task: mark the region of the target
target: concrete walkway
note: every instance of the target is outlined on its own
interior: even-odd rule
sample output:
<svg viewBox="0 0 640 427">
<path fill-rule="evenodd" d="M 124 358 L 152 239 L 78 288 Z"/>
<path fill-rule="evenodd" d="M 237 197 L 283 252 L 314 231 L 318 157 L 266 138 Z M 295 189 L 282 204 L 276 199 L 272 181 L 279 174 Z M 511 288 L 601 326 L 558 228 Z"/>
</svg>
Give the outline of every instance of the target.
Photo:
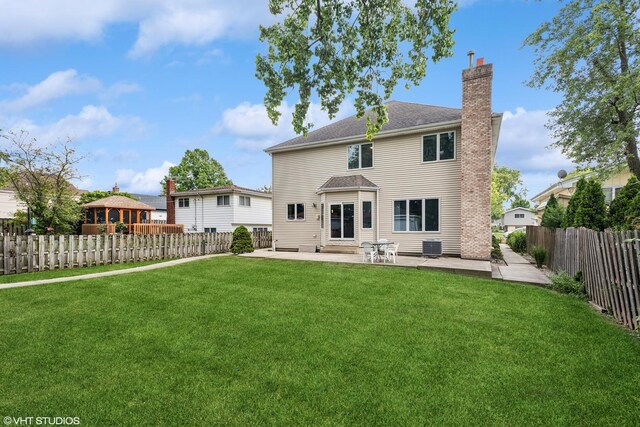
<svg viewBox="0 0 640 427">
<path fill-rule="evenodd" d="M 230 254 L 212 254 L 208 255 L 171 260 L 155 264 L 150 265 L 117 270 L 73 276 L 61 277 L 58 278 L 35 280 L 3 284 L 0 284 L 0 290 L 4 289 L 21 287 L 55 283 L 93 279 L 97 278 L 127 274 L 152 270 L 174 266 L 190 262 L 203 260 L 221 256 L 227 256 Z"/>
<path fill-rule="evenodd" d="M 523 257 L 515 252 L 506 244 L 500 244 L 506 265 L 493 265 L 493 278 L 500 279 L 507 281 L 546 285 L 550 283 L 549 279 L 545 274 Z"/>
</svg>

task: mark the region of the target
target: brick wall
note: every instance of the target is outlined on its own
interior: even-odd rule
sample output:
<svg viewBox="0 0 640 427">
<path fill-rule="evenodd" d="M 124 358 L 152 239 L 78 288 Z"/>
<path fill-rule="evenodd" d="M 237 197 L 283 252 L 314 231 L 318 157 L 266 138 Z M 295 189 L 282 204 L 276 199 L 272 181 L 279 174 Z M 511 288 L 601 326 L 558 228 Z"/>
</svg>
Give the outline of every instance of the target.
<svg viewBox="0 0 640 427">
<path fill-rule="evenodd" d="M 491 229 L 490 204 L 492 160 L 492 124 L 491 120 L 492 64 L 486 64 L 463 70 L 462 75 L 463 97 L 462 102 L 461 159 L 461 192 L 462 196 L 461 211 L 461 257 L 469 259 L 489 259 L 491 251 Z"/>
</svg>

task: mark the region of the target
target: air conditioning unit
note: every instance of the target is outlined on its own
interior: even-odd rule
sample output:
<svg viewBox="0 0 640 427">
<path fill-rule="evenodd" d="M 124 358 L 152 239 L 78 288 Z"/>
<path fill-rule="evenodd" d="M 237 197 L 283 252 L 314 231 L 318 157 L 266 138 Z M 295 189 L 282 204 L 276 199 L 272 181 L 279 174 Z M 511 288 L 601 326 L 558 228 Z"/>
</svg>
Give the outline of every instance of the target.
<svg viewBox="0 0 640 427">
<path fill-rule="evenodd" d="M 442 250 L 442 240 L 438 239 L 428 239 L 423 241 L 422 248 L 422 255 L 426 257 L 437 257 L 442 256 L 443 251 Z"/>
</svg>

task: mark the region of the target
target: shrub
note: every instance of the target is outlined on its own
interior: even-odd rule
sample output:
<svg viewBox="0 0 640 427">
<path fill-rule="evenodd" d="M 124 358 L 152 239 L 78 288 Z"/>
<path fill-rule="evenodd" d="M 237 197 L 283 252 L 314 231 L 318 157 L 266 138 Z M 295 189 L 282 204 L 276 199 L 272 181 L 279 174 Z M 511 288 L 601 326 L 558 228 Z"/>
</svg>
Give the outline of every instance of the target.
<svg viewBox="0 0 640 427">
<path fill-rule="evenodd" d="M 492 247 L 491 256 L 493 259 L 497 259 L 501 260 L 504 259 L 503 254 L 500 247 L 500 239 L 494 235 L 492 235 Z"/>
<path fill-rule="evenodd" d="M 565 272 L 561 272 L 551 276 L 551 283 L 550 288 L 556 291 L 567 294 L 574 295 L 582 297 L 586 297 L 586 291 L 583 283 L 577 280 Z"/>
<path fill-rule="evenodd" d="M 526 252 L 526 233 L 521 231 L 515 231 L 508 235 L 507 243 L 515 252 L 522 253 Z"/>
<path fill-rule="evenodd" d="M 632 202 L 640 191 L 640 184 L 635 176 L 631 176 L 626 185 L 619 190 L 616 194 L 616 197 L 611 202 L 609 210 L 609 222 L 611 227 L 617 230 L 623 230 L 631 228 L 630 219 L 630 211 Z"/>
<path fill-rule="evenodd" d="M 128 226 L 122 222 L 118 221 L 116 222 L 115 223 L 115 229 L 116 233 L 124 233 L 128 231 Z"/>
<path fill-rule="evenodd" d="M 595 180 L 591 179 L 586 182 L 575 211 L 575 215 L 573 221 L 573 227 L 584 227 L 592 229 L 596 231 L 603 231 L 607 226 L 607 214 L 605 200 L 605 196 L 603 192 L 601 184 Z"/>
<path fill-rule="evenodd" d="M 535 261 L 537 267 L 540 269 L 545 262 L 547 255 L 547 251 L 544 247 L 540 246 L 534 246 L 531 251 L 531 253 Z"/>
<path fill-rule="evenodd" d="M 235 254 L 249 253 L 254 251 L 254 249 L 250 233 L 245 226 L 239 226 L 234 230 L 233 235 L 231 247 L 231 252 Z"/>
<path fill-rule="evenodd" d="M 576 185 L 576 189 L 569 201 L 563 220 L 562 226 L 565 228 L 574 226 L 575 213 L 580 202 L 581 197 L 583 192 L 586 185 L 586 180 L 583 176 Z"/>
<path fill-rule="evenodd" d="M 546 205 L 541 221 L 541 226 L 545 227 L 554 228 L 558 228 L 562 227 L 565 211 L 563 207 L 558 204 L 557 200 L 554 195 L 551 195 Z"/>
</svg>

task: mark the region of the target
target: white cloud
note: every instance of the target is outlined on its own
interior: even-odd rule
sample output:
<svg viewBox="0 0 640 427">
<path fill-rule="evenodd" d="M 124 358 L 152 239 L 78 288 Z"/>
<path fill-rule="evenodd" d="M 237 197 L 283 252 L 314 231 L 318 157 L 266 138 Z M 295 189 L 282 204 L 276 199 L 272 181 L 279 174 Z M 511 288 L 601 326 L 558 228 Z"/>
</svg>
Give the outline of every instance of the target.
<svg viewBox="0 0 640 427">
<path fill-rule="evenodd" d="M 25 89 L 25 94 L 14 100 L 0 102 L 0 108 L 9 111 L 21 111 L 45 104 L 50 101 L 70 95 L 75 94 L 79 94 L 99 91 L 102 86 L 99 80 L 90 76 L 82 75 L 78 75 L 77 71 L 72 69 L 62 71 L 58 71 L 51 74 L 44 80 L 36 84 Z"/>
<path fill-rule="evenodd" d="M 149 168 L 141 172 L 130 169 L 118 169 L 116 172 L 116 180 L 122 190 L 128 192 L 154 194 L 159 194 L 162 187 L 160 183 L 163 178 L 167 175 L 170 167 L 175 165 L 172 163 L 165 160 L 160 167 Z"/>
<path fill-rule="evenodd" d="M 138 84 L 134 83 L 129 83 L 119 82 L 112 85 L 105 90 L 100 96 L 104 99 L 114 99 L 126 94 L 138 92 L 142 89 Z"/>
<path fill-rule="evenodd" d="M 541 191 L 549 185 L 557 180 L 556 174 L 559 169 L 572 170 L 576 165 L 564 156 L 558 148 L 549 147 L 554 141 L 550 132 L 545 126 L 549 119 L 547 110 L 528 111 L 519 106 L 514 113 L 507 110 L 504 114 L 496 160 L 497 164 L 520 170 L 526 187 L 530 190 L 528 194 L 533 195 Z"/>
<path fill-rule="evenodd" d="M 129 53 L 133 57 L 146 55 L 165 45 L 179 44 L 184 45 L 201 45 L 222 37 L 243 37 L 249 34 L 256 34 L 259 23 L 267 23 L 272 19 L 268 11 L 268 3 L 263 0 L 247 0 L 231 2 L 226 0 L 102 0 L 98 1 L 68 0 L 44 1 L 38 0 L 20 0 L 4 6 L 0 15 L 0 47 L 22 47 L 54 41 L 75 40 L 91 41 L 101 39 L 107 27 L 121 23 L 138 24 L 138 37 Z"/>
<path fill-rule="evenodd" d="M 262 150 L 267 147 L 294 137 L 295 133 L 291 124 L 294 107 L 285 102 L 281 106 L 279 110 L 282 114 L 277 125 L 273 125 L 263 104 L 252 104 L 245 101 L 234 108 L 225 110 L 221 121 L 214 127 L 214 132 L 226 134 L 235 137 L 235 145 L 243 150 L 252 151 Z M 307 116 L 307 122 L 314 124 L 314 130 L 354 113 L 354 107 L 350 102 L 345 100 L 341 105 L 338 114 L 333 120 L 328 117 L 327 113 L 322 110 L 319 104 L 311 103 Z"/>
</svg>

